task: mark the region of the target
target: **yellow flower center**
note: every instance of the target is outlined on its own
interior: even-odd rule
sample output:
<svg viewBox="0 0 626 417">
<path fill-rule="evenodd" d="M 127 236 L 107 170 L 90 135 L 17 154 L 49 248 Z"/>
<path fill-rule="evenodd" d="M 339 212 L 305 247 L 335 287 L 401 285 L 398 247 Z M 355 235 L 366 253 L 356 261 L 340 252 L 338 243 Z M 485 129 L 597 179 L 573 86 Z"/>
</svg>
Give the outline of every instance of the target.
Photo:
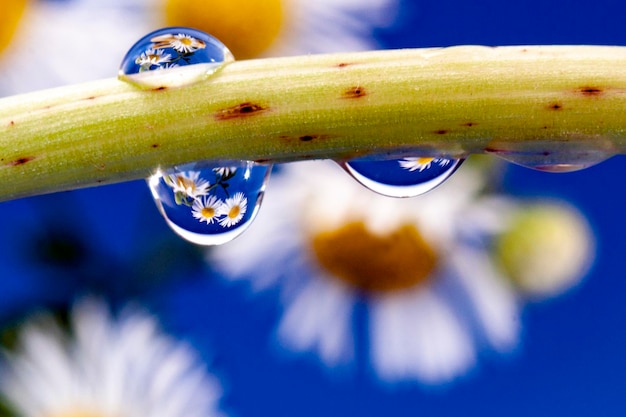
<svg viewBox="0 0 626 417">
<path fill-rule="evenodd" d="M 226 45 L 237 59 L 247 59 L 256 57 L 270 46 L 278 36 L 284 19 L 283 5 L 281 0 L 213 0 L 209 1 L 201 0 L 166 0 L 165 9 L 167 25 L 192 27 L 208 33 L 214 36 Z"/>
<path fill-rule="evenodd" d="M 414 225 L 404 225 L 385 235 L 374 234 L 368 230 L 363 222 L 352 222 L 332 231 L 320 233 L 314 236 L 312 242 L 313 250 L 320 264 L 335 277 L 359 289 L 370 292 L 387 292 L 409 288 L 427 281 L 437 263 L 437 256 L 432 247 L 424 240 Z"/>
<path fill-rule="evenodd" d="M 236 218 L 240 213 L 241 211 L 241 209 L 239 205 L 236 205 L 229 209 L 228 217 L 232 219 Z"/>
<path fill-rule="evenodd" d="M 17 28 L 26 6 L 26 0 L 8 0 L 3 2 L 2 11 L 0 14 L 0 52 L 2 52 L 9 44 Z"/>
<path fill-rule="evenodd" d="M 432 162 L 435 159 L 432 157 L 418 157 L 417 159 L 417 163 L 421 165 L 426 165 Z"/>
<path fill-rule="evenodd" d="M 206 207 L 201 210 L 201 212 L 202 216 L 208 219 L 210 219 L 214 217 L 215 215 L 215 209 L 210 207 Z"/>
</svg>

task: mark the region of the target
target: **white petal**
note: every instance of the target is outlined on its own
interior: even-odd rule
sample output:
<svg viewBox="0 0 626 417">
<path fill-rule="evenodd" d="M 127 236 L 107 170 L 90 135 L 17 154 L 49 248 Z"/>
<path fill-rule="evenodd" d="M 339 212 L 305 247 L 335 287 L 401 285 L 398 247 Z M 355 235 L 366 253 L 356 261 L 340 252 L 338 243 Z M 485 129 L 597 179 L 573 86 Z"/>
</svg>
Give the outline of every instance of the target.
<svg viewBox="0 0 626 417">
<path fill-rule="evenodd" d="M 372 348 L 371 353 L 373 365 L 382 379 L 393 381 L 406 378 L 416 378 L 426 383 L 437 384 L 447 382 L 467 370 L 475 361 L 474 344 L 466 330 L 445 303 L 427 289 L 418 289 L 408 292 L 384 296 L 371 301 L 371 316 L 370 335 Z"/>
<path fill-rule="evenodd" d="M 517 296 L 514 291 L 507 283 L 505 278 L 499 275 L 489 257 L 485 252 L 466 248 L 457 248 L 455 253 L 451 255 L 454 259 L 453 263 L 458 271 L 458 277 L 462 283 L 474 309 L 480 327 L 493 347 L 499 350 L 510 350 L 517 345 L 520 329 L 520 321 Z"/>
<path fill-rule="evenodd" d="M 279 341 L 289 348 L 299 351 L 317 351 L 323 361 L 329 366 L 339 365 L 353 358 L 353 348 L 351 323 L 354 300 L 350 292 L 345 288 L 334 283 L 321 280 L 312 280 L 306 285 L 287 307 L 278 329 L 278 335 Z"/>
</svg>

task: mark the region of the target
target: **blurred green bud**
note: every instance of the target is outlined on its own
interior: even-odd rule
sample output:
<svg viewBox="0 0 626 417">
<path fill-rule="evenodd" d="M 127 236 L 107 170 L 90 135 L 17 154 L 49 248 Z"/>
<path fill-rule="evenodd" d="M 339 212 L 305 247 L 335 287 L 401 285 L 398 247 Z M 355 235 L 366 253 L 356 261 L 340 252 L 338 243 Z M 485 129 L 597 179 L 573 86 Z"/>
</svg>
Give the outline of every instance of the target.
<svg viewBox="0 0 626 417">
<path fill-rule="evenodd" d="M 593 258 L 594 246 L 592 233 L 586 219 L 575 209 L 559 204 L 540 204 L 522 209 L 512 217 L 508 229 L 496 240 L 495 255 L 501 266 L 514 285 L 524 293 L 532 297 L 542 298 L 555 296 L 578 284 L 588 269 Z"/>
</svg>

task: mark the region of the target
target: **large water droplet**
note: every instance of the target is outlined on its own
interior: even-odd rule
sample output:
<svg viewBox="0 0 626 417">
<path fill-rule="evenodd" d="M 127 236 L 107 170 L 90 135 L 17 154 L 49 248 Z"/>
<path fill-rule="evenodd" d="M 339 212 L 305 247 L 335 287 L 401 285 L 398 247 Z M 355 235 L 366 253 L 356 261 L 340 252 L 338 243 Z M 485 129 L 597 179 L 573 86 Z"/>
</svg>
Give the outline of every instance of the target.
<svg viewBox="0 0 626 417">
<path fill-rule="evenodd" d="M 216 245 L 225 243 L 238 236 L 249 227 L 259 209 L 271 167 L 248 161 L 243 161 L 226 164 L 203 162 L 188 164 L 157 173 L 147 180 L 157 206 L 171 228 L 186 240 L 203 245 Z"/>
<path fill-rule="evenodd" d="M 169 27 L 152 32 L 142 38 L 129 49 L 120 66 L 118 77 L 123 80 L 130 82 L 142 88 L 177 87 L 190 84 L 203 79 L 212 74 L 225 64 L 234 61 L 234 57 L 227 47 L 215 38 L 203 32 L 193 29 L 182 27 Z"/>
<path fill-rule="evenodd" d="M 392 197 L 412 197 L 426 193 L 443 183 L 460 166 L 464 159 L 457 159 L 426 157 L 407 157 L 399 159 L 389 159 L 385 160 L 366 158 L 355 159 L 341 163 L 345 170 L 355 179 L 369 189 L 380 194 Z"/>
</svg>

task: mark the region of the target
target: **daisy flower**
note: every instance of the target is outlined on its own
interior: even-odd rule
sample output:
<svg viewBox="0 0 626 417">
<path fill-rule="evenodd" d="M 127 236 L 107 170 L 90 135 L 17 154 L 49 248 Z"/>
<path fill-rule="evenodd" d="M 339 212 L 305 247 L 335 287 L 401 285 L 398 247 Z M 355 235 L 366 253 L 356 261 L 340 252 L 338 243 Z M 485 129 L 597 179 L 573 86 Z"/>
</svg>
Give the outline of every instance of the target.
<svg viewBox="0 0 626 417">
<path fill-rule="evenodd" d="M 159 66 L 159 67 L 163 64 L 169 63 L 173 57 L 169 54 L 165 54 L 163 49 L 148 49 L 139 56 L 134 62 L 141 67 L 141 71 L 149 70 L 153 66 Z"/>
<path fill-rule="evenodd" d="M 208 8 L 203 0 L 166 0 L 165 5 L 166 25 L 194 27 L 211 34 L 222 41 L 233 53 L 237 59 L 247 59 L 262 56 L 276 56 L 328 52 L 351 51 L 371 49 L 376 46 L 372 36 L 373 29 L 391 24 L 398 6 L 398 0 L 377 0 L 366 2 L 361 2 L 354 0 L 320 0 L 316 1 L 296 0 L 267 0 L 262 2 L 225 0 L 214 0 Z"/>
<path fill-rule="evenodd" d="M 225 216 L 219 220 L 220 225 L 224 227 L 230 227 L 239 223 L 245 214 L 247 209 L 247 199 L 243 192 L 238 192 L 232 197 L 227 199 L 222 205 L 219 215 Z"/>
<path fill-rule="evenodd" d="M 278 341 L 290 350 L 316 352 L 325 364 L 333 366 L 349 363 L 354 358 L 355 342 L 352 330 L 354 306 L 363 300 L 369 311 L 370 360 L 378 375 L 385 380 L 414 379 L 435 384 L 451 380 L 475 364 L 478 349 L 485 347 L 501 351 L 511 350 L 517 344 L 519 327 L 518 301 L 513 288 L 499 272 L 484 245 L 475 244 L 479 239 L 460 238 L 470 230 L 463 226 L 464 219 L 472 212 L 482 218 L 494 214 L 490 206 L 481 205 L 476 198 L 482 182 L 476 172 L 467 166 L 436 191 L 418 198 L 401 200 L 384 197 L 363 188 L 333 164 L 316 161 L 287 165 L 273 181 L 258 219 L 235 243 L 216 247 L 207 257 L 228 280 L 246 279 L 256 292 L 277 285 L 283 290 L 284 314 L 277 328 Z M 482 230 L 478 228 L 472 231 L 472 237 Z"/>
<path fill-rule="evenodd" d="M 205 222 L 208 224 L 212 224 L 219 215 L 223 202 L 214 196 L 205 196 L 195 200 L 192 206 L 192 213 L 193 217 L 197 219 L 201 222 Z"/>
<path fill-rule="evenodd" d="M 214 168 L 213 170 L 217 176 L 222 177 L 228 177 L 233 176 L 237 169 L 236 167 L 220 167 L 218 168 Z"/>
<path fill-rule="evenodd" d="M 190 198 L 195 199 L 208 193 L 210 187 L 210 183 L 206 179 L 200 178 L 200 171 L 187 171 L 168 175 L 164 177 L 164 181 L 171 187 L 174 193 L 181 193 Z"/>
<path fill-rule="evenodd" d="M 444 167 L 449 164 L 450 160 L 443 158 L 421 157 L 408 157 L 398 161 L 401 167 L 408 170 L 412 172 L 418 170 L 421 172 L 425 170 L 430 168 L 432 163 L 438 164 L 440 167 Z"/>
<path fill-rule="evenodd" d="M 184 54 L 192 53 L 199 49 L 204 49 L 206 46 L 205 42 L 186 34 L 177 34 L 173 35 L 164 35 L 153 37 L 150 41 L 155 43 L 154 48 L 172 48 L 177 51 Z"/>
<path fill-rule="evenodd" d="M 43 316 L 26 323 L 20 333 L 16 352 L 6 353 L 0 381 L 0 391 L 12 409 L 24 417 L 59 416 L 146 417 L 201 417 L 221 415 L 217 407 L 220 389 L 215 379 L 207 373 L 197 355 L 190 347 L 163 334 L 154 318 L 138 309 L 127 309 L 116 319 L 111 317 L 104 305 L 93 300 L 87 300 L 76 305 L 71 315 L 72 336 L 67 335 L 50 316 Z"/>
<path fill-rule="evenodd" d="M 23 14 L 10 44 L 0 58 L 0 67 L 3 77 L 0 87 L 0 95 L 9 95 L 110 77 L 115 74 L 121 60 L 130 47 L 140 38 L 162 24 L 162 12 L 155 4 L 155 0 L 113 0 L 105 2 L 94 0 L 75 0 L 71 1 L 31 1 Z M 46 50 L 53 59 L 39 60 L 37 49 L 31 46 L 40 44 L 44 38 Z"/>
<path fill-rule="evenodd" d="M 96 0 L 52 1 L 31 2 L 24 10 L 24 0 L 17 0 L 14 6 L 7 8 L 0 30 L 0 49 L 6 44 L 0 63 L 3 81 L 0 85 L 0 95 L 4 96 L 109 77 L 115 72 L 127 50 L 141 37 L 158 27 L 171 26 L 185 26 L 197 28 L 218 37 L 239 59 L 256 57 L 373 49 L 377 46 L 372 37 L 373 29 L 391 24 L 398 6 L 398 0 L 376 0 L 365 3 L 352 0 L 323 0 L 315 2 L 300 0 L 267 0 L 263 2 L 224 0 L 212 1 L 209 8 L 203 0 L 184 1 L 180 0 L 115 0 L 104 2 Z M 38 61 L 37 51 L 30 46 L 40 44 L 42 38 L 46 40 L 46 49 L 54 59 L 48 59 L 40 65 L 32 65 Z M 197 48 L 198 44 L 185 39 L 173 40 L 182 51 Z"/>
</svg>

